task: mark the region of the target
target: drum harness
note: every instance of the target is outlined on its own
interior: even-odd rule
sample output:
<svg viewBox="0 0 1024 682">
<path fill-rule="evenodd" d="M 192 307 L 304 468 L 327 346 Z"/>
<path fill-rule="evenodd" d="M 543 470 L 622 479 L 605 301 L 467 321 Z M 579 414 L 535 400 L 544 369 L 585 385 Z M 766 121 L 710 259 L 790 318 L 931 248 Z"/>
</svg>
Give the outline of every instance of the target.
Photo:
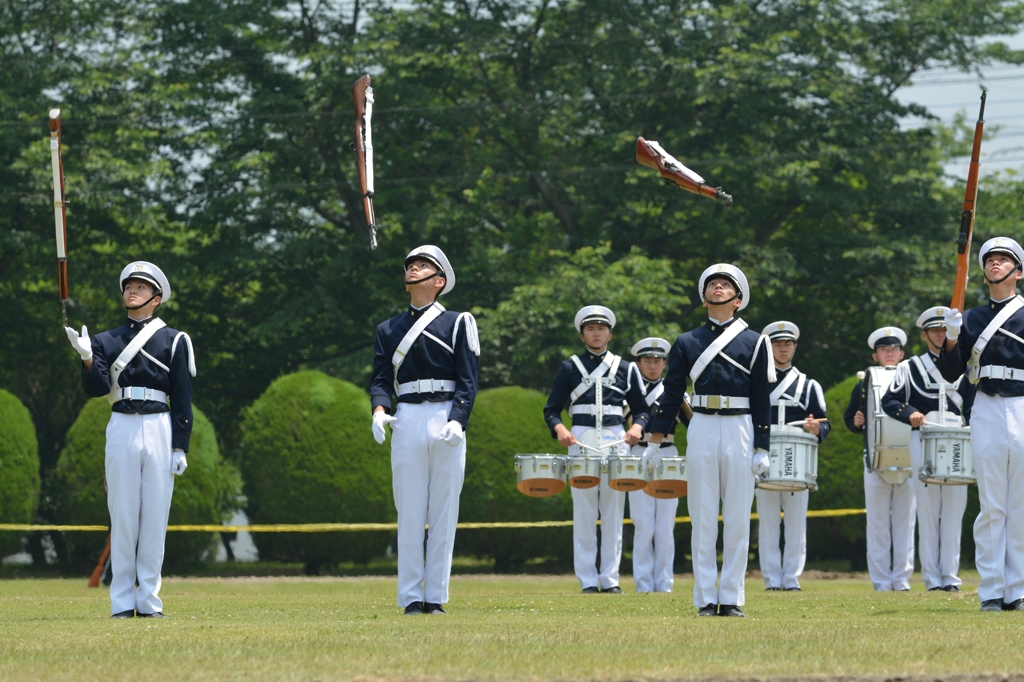
<svg viewBox="0 0 1024 682">
<path fill-rule="evenodd" d="M 954 404 L 958 410 L 963 411 L 963 398 L 957 391 L 962 377 L 951 384 L 945 381 L 930 355 L 926 354 L 921 356 L 914 356 L 909 359 L 910 363 L 916 366 L 924 382 L 924 387 L 919 386 L 914 379 L 914 374 L 907 368 L 908 381 L 917 392 L 930 399 L 940 400 L 940 391 L 944 391 L 948 400 Z M 894 380 L 894 385 L 902 378 L 898 375 Z M 899 390 L 899 385 L 895 385 L 895 389 Z"/>
<path fill-rule="evenodd" d="M 704 350 L 694 363 L 690 371 L 689 376 L 694 386 L 694 391 L 692 406 L 713 410 L 732 409 L 750 409 L 750 399 L 747 395 L 742 397 L 728 396 L 700 395 L 696 394 L 696 383 L 699 378 L 715 358 L 719 356 L 748 375 L 751 373 L 757 354 L 762 343 L 768 343 L 768 336 L 761 335 L 752 357 L 750 369 L 746 368 L 725 353 L 724 349 L 749 326 L 740 318 L 726 328 L 724 332 Z M 776 379 L 774 363 L 768 362 L 768 375 L 769 383 L 774 383 Z"/>
<path fill-rule="evenodd" d="M 395 393 L 399 396 L 415 393 L 453 393 L 456 388 L 456 381 L 447 379 L 421 379 L 399 384 L 398 379 L 399 370 L 411 348 L 420 335 L 424 335 L 440 345 L 450 353 L 454 354 L 454 346 L 460 323 L 465 319 L 467 341 L 471 350 L 479 357 L 480 347 L 478 335 L 475 324 L 468 313 L 461 314 L 455 324 L 451 346 L 427 331 L 425 329 L 447 309 L 435 301 L 432 305 L 424 310 L 421 316 L 412 326 L 402 339 L 392 358 Z"/>
<path fill-rule="evenodd" d="M 1024 369 L 1010 367 L 998 365 L 988 365 L 979 367 L 981 356 L 988 344 L 998 331 L 1024 345 L 1023 339 L 1001 328 L 1004 323 L 1015 313 L 1024 307 L 1024 299 L 1018 294 L 997 314 L 981 333 L 975 343 L 971 353 L 969 380 L 972 384 L 978 384 L 982 378 L 990 378 L 998 380 L 1009 380 L 1024 381 Z"/>
<path fill-rule="evenodd" d="M 649 407 L 653 408 L 657 403 L 664 391 L 664 381 L 660 378 L 653 387 L 648 386 L 645 395 L 645 401 Z M 674 434 L 665 434 L 660 446 L 664 448 L 674 444 Z M 637 445 L 645 446 L 649 444 L 650 432 L 645 430 L 643 436 Z M 626 414 L 623 416 L 628 416 L 629 411 L 627 406 Z"/>
</svg>

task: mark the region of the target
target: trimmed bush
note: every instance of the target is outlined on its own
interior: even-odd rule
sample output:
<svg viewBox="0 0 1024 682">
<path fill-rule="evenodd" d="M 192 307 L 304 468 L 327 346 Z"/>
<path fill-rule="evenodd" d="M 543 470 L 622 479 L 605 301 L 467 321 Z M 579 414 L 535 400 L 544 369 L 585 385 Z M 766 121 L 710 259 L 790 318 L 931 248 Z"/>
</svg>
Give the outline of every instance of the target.
<svg viewBox="0 0 1024 682">
<path fill-rule="evenodd" d="M 567 452 L 552 437 L 542 417 L 546 396 L 536 391 L 515 387 L 482 390 L 477 396 L 467 436 L 467 454 L 466 477 L 460 501 L 460 522 L 572 520 L 572 496 L 568 487 L 557 495 L 545 498 L 531 498 L 517 491 L 513 457 L 518 453 L 563 454 Z M 483 558 L 493 558 L 498 573 L 519 570 L 528 559 L 539 558 L 553 559 L 572 564 L 572 527 L 544 529 L 462 530 L 457 534 L 457 548 Z"/>
<path fill-rule="evenodd" d="M 36 432 L 29 412 L 16 396 L 0 388 L 0 463 L 0 523 L 13 523 L 24 524 L 34 522 L 40 497 L 39 459 Z M 21 532 L 0 532 L 0 557 L 21 551 Z"/>
<path fill-rule="evenodd" d="M 96 398 L 87 403 L 67 434 L 64 448 L 55 469 L 56 521 L 63 524 L 86 525 L 108 525 L 110 520 L 104 488 L 105 468 L 105 435 L 112 409 L 105 398 Z M 194 408 L 194 425 L 187 457 L 189 467 L 181 477 L 175 477 L 169 524 L 221 524 L 236 505 L 241 485 L 236 468 L 221 459 L 213 426 L 200 410 Z M 197 561 L 210 546 L 213 534 L 202 532 L 169 532 L 167 536 L 165 563 L 171 564 Z M 101 533 L 89 532 L 67 533 L 70 553 L 82 562 L 91 559 L 102 549 L 104 541 Z"/>
<path fill-rule="evenodd" d="M 304 371 L 277 378 L 246 412 L 242 425 L 243 437 L 240 463 L 248 502 L 248 513 L 252 523 L 334 523 L 393 522 L 396 517 L 393 501 L 389 447 L 376 444 L 372 438 L 370 400 L 361 388 L 316 371 Z M 347 532 L 343 533 L 278 533 L 254 534 L 261 558 L 304 562 L 308 573 L 317 574 L 322 566 L 349 560 L 364 564 L 377 555 L 383 556 L 393 532 Z"/>
</svg>

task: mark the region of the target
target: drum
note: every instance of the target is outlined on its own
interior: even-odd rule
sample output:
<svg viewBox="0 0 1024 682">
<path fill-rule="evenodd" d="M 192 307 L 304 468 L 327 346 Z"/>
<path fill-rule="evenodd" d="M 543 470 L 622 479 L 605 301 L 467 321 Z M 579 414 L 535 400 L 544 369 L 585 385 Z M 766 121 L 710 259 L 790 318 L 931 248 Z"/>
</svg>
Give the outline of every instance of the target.
<svg viewBox="0 0 1024 682">
<path fill-rule="evenodd" d="M 867 454 L 866 461 L 870 471 L 877 473 L 889 485 L 900 485 L 913 473 L 909 451 L 911 426 L 890 417 L 882 410 L 881 404 L 882 398 L 892 382 L 897 372 L 897 367 L 871 367 L 866 371 L 864 380 L 866 391 L 866 434 Z"/>
<path fill-rule="evenodd" d="M 973 454 L 970 438 L 970 428 L 958 426 L 932 426 L 927 424 L 921 428 L 921 466 L 917 476 L 925 483 L 941 485 L 969 485 L 977 482 L 973 461 Z"/>
<path fill-rule="evenodd" d="M 566 464 L 565 457 L 547 454 L 516 454 L 515 459 L 515 469 L 517 476 L 517 489 L 525 495 L 533 497 L 546 497 L 558 494 L 566 487 Z"/>
<path fill-rule="evenodd" d="M 648 468 L 645 472 L 649 482 L 643 490 L 646 494 L 659 499 L 679 498 L 687 495 L 687 484 L 686 457 L 663 457 L 657 466 Z"/>
<path fill-rule="evenodd" d="M 784 491 L 817 490 L 818 437 L 797 426 L 774 424 L 771 427 L 771 437 L 769 451 L 769 469 L 757 477 L 756 487 L 767 490 Z"/>
<path fill-rule="evenodd" d="M 566 475 L 570 486 L 580 489 L 587 489 L 599 485 L 603 464 L 603 457 L 588 455 L 569 455 L 565 460 Z"/>
<path fill-rule="evenodd" d="M 626 492 L 643 490 L 648 482 L 644 474 L 644 468 L 641 462 L 643 457 L 631 456 L 612 456 L 607 459 L 608 485 L 613 489 Z"/>
</svg>

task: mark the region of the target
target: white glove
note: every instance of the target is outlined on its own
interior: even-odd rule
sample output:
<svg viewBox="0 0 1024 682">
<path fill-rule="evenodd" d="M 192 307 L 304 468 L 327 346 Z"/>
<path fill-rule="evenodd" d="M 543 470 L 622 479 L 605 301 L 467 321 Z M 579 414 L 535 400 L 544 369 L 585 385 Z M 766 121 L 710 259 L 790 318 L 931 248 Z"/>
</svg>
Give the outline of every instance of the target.
<svg viewBox="0 0 1024 682">
<path fill-rule="evenodd" d="M 451 447 L 456 447 L 462 442 L 464 437 L 462 424 L 452 419 L 443 427 L 438 437 Z"/>
<path fill-rule="evenodd" d="M 759 449 L 755 449 L 752 459 L 751 469 L 754 475 L 760 475 L 769 469 L 770 463 L 769 455 L 767 450 Z"/>
<path fill-rule="evenodd" d="M 372 430 L 375 441 L 379 444 L 383 444 L 386 438 L 385 425 L 396 422 L 398 418 L 389 415 L 384 409 L 373 413 L 373 419 Z"/>
<path fill-rule="evenodd" d="M 950 340 L 956 341 L 961 332 L 963 321 L 962 313 L 958 310 L 954 308 L 947 310 L 943 318 L 946 329 L 946 338 Z"/>
<path fill-rule="evenodd" d="M 653 469 L 655 467 L 661 462 L 662 457 L 660 444 L 648 443 L 642 455 L 642 465 L 645 470 L 649 468 Z"/>
<path fill-rule="evenodd" d="M 183 474 L 187 467 L 186 453 L 180 449 L 175 449 L 172 454 L 171 469 L 171 474 L 174 475 L 179 476 Z"/>
<path fill-rule="evenodd" d="M 91 340 L 88 334 L 87 327 L 83 325 L 82 329 L 80 334 L 70 327 L 65 328 L 67 336 L 74 350 L 80 355 L 83 362 L 90 360 L 93 356 L 91 345 Z"/>
</svg>

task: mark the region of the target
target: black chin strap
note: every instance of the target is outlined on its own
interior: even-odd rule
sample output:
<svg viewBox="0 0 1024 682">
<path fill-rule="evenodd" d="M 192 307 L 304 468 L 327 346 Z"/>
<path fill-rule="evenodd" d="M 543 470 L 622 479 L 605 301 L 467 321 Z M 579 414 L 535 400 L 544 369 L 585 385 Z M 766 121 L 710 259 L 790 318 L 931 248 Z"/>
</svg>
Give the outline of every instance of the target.
<svg viewBox="0 0 1024 682">
<path fill-rule="evenodd" d="M 406 280 L 405 283 L 407 285 L 412 285 L 417 284 L 438 276 L 443 276 L 443 271 L 438 271 L 431 274 L 427 275 L 422 278 L 415 280 Z"/>
<path fill-rule="evenodd" d="M 983 275 L 984 280 L 987 284 L 992 285 L 997 285 L 1007 280 L 1010 276 L 1014 274 L 1019 270 L 1021 270 L 1021 266 L 1018 264 L 1016 268 L 1010 271 L 1007 275 L 1000 279 L 996 281 L 990 280 L 987 275 Z"/>
<path fill-rule="evenodd" d="M 738 293 L 732 297 L 724 301 L 716 303 L 705 297 L 705 300 L 711 305 L 717 306 L 718 305 L 725 305 L 731 302 L 740 298 L 740 294 Z"/>
<path fill-rule="evenodd" d="M 126 305 L 124 306 L 126 310 L 133 311 L 138 310 L 147 305 L 155 298 L 163 294 L 159 293 L 154 293 L 151 297 L 144 302 L 134 307 Z"/>
</svg>

